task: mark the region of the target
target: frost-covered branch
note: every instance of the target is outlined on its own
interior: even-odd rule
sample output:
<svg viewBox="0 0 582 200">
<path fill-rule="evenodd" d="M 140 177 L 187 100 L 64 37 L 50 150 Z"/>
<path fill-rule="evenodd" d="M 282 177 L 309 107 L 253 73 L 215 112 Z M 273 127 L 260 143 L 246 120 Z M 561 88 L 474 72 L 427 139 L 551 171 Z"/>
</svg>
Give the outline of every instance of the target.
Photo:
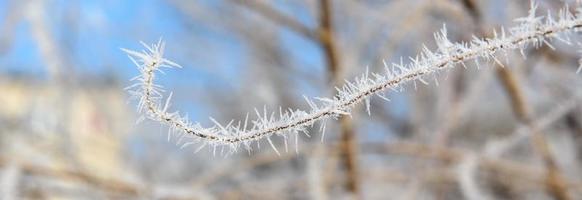
<svg viewBox="0 0 582 200">
<path fill-rule="evenodd" d="M 277 153 L 279 152 L 271 140 L 271 136 L 277 135 L 284 138 L 286 151 L 288 148 L 287 141 L 290 136 L 294 136 L 296 148 L 298 135 L 303 132 L 308 136 L 307 127 L 321 121 L 321 131 L 325 132 L 325 123 L 329 118 L 336 119 L 341 115 L 349 115 L 356 104 L 364 101 L 369 114 L 369 101 L 372 96 L 377 96 L 383 99 L 388 100 L 384 95 L 387 89 L 395 90 L 405 83 L 429 83 L 424 79 L 432 74 L 436 83 L 436 73 L 453 67 L 458 64 L 465 66 L 465 62 L 474 61 L 478 64 L 480 59 L 501 63 L 497 58 L 498 53 L 506 54 L 512 50 L 519 50 L 525 57 L 524 51 L 530 44 L 537 48 L 543 44 L 550 45 L 549 40 L 556 38 L 570 45 L 569 33 L 582 31 L 582 17 L 569 12 L 567 8 L 560 11 L 557 18 L 535 16 L 536 7 L 534 3 L 527 17 L 517 19 L 518 25 L 508 30 L 503 29 L 495 32 L 492 38 L 483 39 L 475 37 L 471 42 L 453 42 L 448 39 L 446 27 L 434 35 L 438 47 L 437 51 L 431 51 L 425 46 L 420 54 L 410 60 L 408 64 L 401 63 L 385 64 L 385 71 L 380 73 L 371 73 L 367 71 L 353 81 L 346 81 L 342 87 L 336 88 L 337 94 L 331 98 L 305 98 L 312 110 L 307 111 L 287 109 L 276 112 L 267 112 L 266 108 L 261 111 L 255 110 L 257 116 L 255 120 L 249 120 L 249 115 L 243 120 L 231 122 L 225 125 L 220 124 L 211 118 L 215 126 L 206 129 L 198 123 L 191 122 L 177 112 L 168 111 L 171 95 L 164 100 L 162 87 L 154 83 L 156 73 L 163 68 L 181 67 L 179 65 L 163 58 L 164 45 L 161 41 L 150 46 L 144 44 L 146 50 L 139 52 L 123 49 L 138 67 L 141 73 L 134 80 L 138 82 L 129 87 L 131 92 L 139 101 L 138 108 L 147 118 L 160 122 L 169 126 L 171 132 L 183 133 L 181 137 L 188 137 L 194 140 L 183 145 L 201 142 L 200 149 L 208 144 L 214 147 L 221 146 L 227 146 L 233 151 L 237 151 L 241 145 L 250 151 L 252 142 L 265 138 Z"/>
</svg>

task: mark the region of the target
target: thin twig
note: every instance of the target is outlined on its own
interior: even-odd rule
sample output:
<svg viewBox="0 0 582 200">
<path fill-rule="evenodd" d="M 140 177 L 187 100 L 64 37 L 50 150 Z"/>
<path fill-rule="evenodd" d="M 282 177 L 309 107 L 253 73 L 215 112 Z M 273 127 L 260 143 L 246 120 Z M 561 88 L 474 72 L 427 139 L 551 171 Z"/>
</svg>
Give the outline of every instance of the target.
<svg viewBox="0 0 582 200">
<path fill-rule="evenodd" d="M 458 64 L 463 64 L 469 60 L 482 59 L 491 59 L 497 62 L 496 53 L 500 51 L 506 53 L 510 50 L 523 50 L 530 44 L 538 47 L 554 38 L 566 39 L 564 33 L 579 32 L 582 27 L 582 18 L 577 18 L 572 13 L 563 12 L 558 20 L 548 17 L 544 22 L 536 15 L 533 7 L 528 17 L 518 19 L 522 24 L 511 29 L 508 36 L 503 28 L 501 34 L 489 39 L 475 39 L 469 43 L 453 43 L 447 39 L 445 29 L 435 36 L 439 47 L 438 52 L 433 52 L 426 49 L 416 58 L 411 58 L 411 64 L 394 64 L 386 67 L 386 73 L 379 74 L 373 73 L 365 73 L 353 82 L 347 82 L 333 98 L 318 98 L 322 103 L 316 103 L 308 98 L 308 103 L 312 107 L 311 111 L 292 110 L 280 112 L 277 119 L 274 113 L 268 114 L 265 108 L 262 113 L 257 110 L 257 119 L 251 121 L 250 128 L 245 128 L 246 124 L 234 122 L 224 125 L 217 124 L 210 128 L 204 128 L 196 123 L 191 123 L 176 112 L 167 112 L 167 106 L 162 106 L 163 94 L 159 86 L 154 84 L 154 72 L 164 67 L 175 67 L 179 65 L 163 58 L 163 46 L 161 42 L 156 45 L 148 46 L 148 51 L 139 52 L 124 50 L 135 60 L 142 74 L 135 79 L 139 82 L 129 88 L 136 88 L 131 92 L 139 99 L 138 110 L 145 111 L 147 118 L 169 125 L 174 132 L 184 133 L 181 137 L 191 137 L 196 142 L 202 142 L 204 146 L 209 143 L 212 147 L 223 146 L 230 147 L 232 153 L 237 151 L 241 145 L 250 150 L 251 143 L 263 138 L 268 139 L 274 135 L 288 139 L 290 134 L 296 136 L 301 132 L 306 132 L 306 126 L 312 125 L 316 122 L 345 115 L 350 115 L 352 108 L 357 104 L 363 101 L 367 102 L 372 96 L 377 95 L 384 98 L 382 94 L 387 89 L 394 89 L 405 83 L 417 81 L 426 83 L 423 77 L 451 68 Z"/>
</svg>

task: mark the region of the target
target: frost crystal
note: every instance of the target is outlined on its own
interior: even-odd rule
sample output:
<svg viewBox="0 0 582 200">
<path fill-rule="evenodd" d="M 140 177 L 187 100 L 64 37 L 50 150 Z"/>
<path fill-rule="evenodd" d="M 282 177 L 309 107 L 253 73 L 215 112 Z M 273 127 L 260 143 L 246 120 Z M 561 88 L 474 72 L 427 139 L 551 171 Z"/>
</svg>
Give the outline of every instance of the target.
<svg viewBox="0 0 582 200">
<path fill-rule="evenodd" d="M 288 149 L 287 142 L 291 135 L 295 137 L 295 147 L 297 151 L 299 133 L 309 136 L 307 128 L 317 122 L 322 122 L 320 131 L 325 132 L 325 123 L 330 119 L 336 119 L 341 116 L 350 114 L 354 106 L 362 101 L 366 102 L 366 110 L 370 114 L 369 101 L 373 95 L 389 101 L 385 96 L 386 89 L 398 90 L 403 84 L 413 82 L 416 86 L 416 80 L 427 85 L 426 76 L 434 76 L 435 83 L 438 84 L 435 73 L 459 64 L 465 67 L 465 62 L 472 60 L 476 62 L 478 67 L 479 60 L 492 61 L 501 64 L 497 57 L 497 52 L 507 56 L 509 50 L 519 50 L 525 57 L 524 50 L 530 44 L 537 48 L 544 44 L 551 47 L 550 40 L 554 38 L 571 45 L 569 34 L 582 30 L 582 18 L 569 12 L 567 7 L 560 11 L 558 18 L 535 16 L 537 5 L 533 4 L 528 16 L 516 20 L 518 25 L 508 30 L 501 28 L 499 32 L 495 30 L 492 38 L 479 38 L 475 37 L 469 42 L 453 42 L 448 39 L 446 27 L 434 35 L 438 49 L 434 52 L 425 46 L 418 56 L 408 58 L 408 64 L 402 61 L 388 65 L 384 63 L 384 72 L 373 73 L 367 71 L 352 81 L 345 81 L 344 85 L 336 89 L 338 94 L 330 98 L 304 98 L 312 110 L 306 111 L 289 109 L 287 110 L 279 109 L 278 113 L 270 112 L 265 108 L 260 111 L 255 109 L 256 119 L 250 120 L 248 115 L 243 121 L 231 121 L 224 126 L 211 118 L 215 125 L 206 129 L 197 123 L 189 122 L 187 118 L 178 113 L 169 111 L 171 94 L 164 100 L 162 86 L 154 84 L 155 72 L 162 72 L 161 68 L 181 68 L 178 64 L 163 58 L 164 43 L 160 41 L 150 46 L 144 44 L 146 50 L 139 52 L 123 49 L 138 67 L 141 74 L 133 79 L 136 83 L 127 88 L 138 101 L 137 110 L 150 119 L 168 125 L 170 134 L 179 133 L 178 144 L 185 139 L 190 139 L 183 146 L 199 143 L 200 147 L 196 151 L 210 145 L 215 154 L 218 147 L 222 153 L 226 147 L 229 153 L 236 152 L 242 146 L 250 152 L 253 141 L 260 148 L 259 139 L 267 139 L 269 144 L 278 155 L 280 153 L 270 137 L 276 136 L 281 137 L 285 142 L 285 153 Z M 582 15 L 578 8 L 578 16 Z"/>
</svg>

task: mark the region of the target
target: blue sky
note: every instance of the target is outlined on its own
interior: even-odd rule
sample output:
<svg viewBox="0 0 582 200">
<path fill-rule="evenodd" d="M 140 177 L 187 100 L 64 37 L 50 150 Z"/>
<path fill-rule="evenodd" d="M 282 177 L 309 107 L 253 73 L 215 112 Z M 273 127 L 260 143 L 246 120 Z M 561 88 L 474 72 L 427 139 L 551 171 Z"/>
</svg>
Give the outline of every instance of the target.
<svg viewBox="0 0 582 200">
<path fill-rule="evenodd" d="M 211 30 L 206 27 L 184 21 L 184 17 L 165 1 L 157 0 L 129 0 L 125 1 L 107 0 L 83 0 L 79 1 L 63 0 L 56 0 L 47 6 L 47 12 L 45 16 L 48 21 L 50 30 L 60 44 L 67 44 L 60 50 L 64 52 L 66 61 L 80 74 L 98 75 L 102 73 L 114 72 L 123 79 L 127 79 L 135 75 L 135 69 L 120 48 L 141 49 L 140 40 L 149 43 L 155 42 L 162 37 L 167 43 L 167 57 L 188 68 L 180 73 L 171 73 L 169 79 L 181 83 L 188 81 L 198 85 L 203 84 L 217 74 L 223 79 L 231 80 L 236 79 L 241 69 L 240 63 L 247 56 L 245 50 L 232 35 Z M 21 20 L 13 30 L 1 30 L 13 32 L 14 37 L 8 52 L 0 55 L 0 71 L 5 72 L 17 72 L 42 76 L 46 75 L 42 58 L 39 52 L 26 20 Z M 312 43 L 301 36 L 283 29 L 280 37 L 282 44 L 291 50 L 291 56 L 312 66 L 319 67 L 323 65 L 320 49 Z M 211 63 L 194 60 L 187 50 L 206 48 L 195 46 L 186 46 L 182 44 L 193 44 L 189 41 L 183 41 L 187 38 L 198 38 L 212 44 L 213 52 L 219 52 L 224 59 L 216 59 Z M 4 21 L 11 2 L 0 1 L 0 21 Z M 314 23 L 306 12 L 295 16 L 305 24 L 312 26 Z M 280 10 L 284 12 L 294 12 L 294 9 L 281 6 Z M 219 1 L 209 1 L 214 4 Z"/>
<path fill-rule="evenodd" d="M 176 57 L 176 61 L 188 59 L 179 58 L 180 53 L 177 47 L 180 43 L 181 36 L 192 33 L 185 30 L 180 18 L 165 2 L 152 0 L 137 1 L 137 0 L 122 1 L 104 0 L 106 1 L 92 0 L 74 1 L 60 0 L 49 5 L 45 16 L 48 21 L 50 30 L 60 44 L 67 45 L 60 50 L 65 53 L 64 59 L 74 67 L 77 72 L 84 74 L 97 74 L 113 71 L 125 79 L 134 75 L 136 71 L 120 48 L 142 49 L 138 41 L 155 42 L 161 37 L 168 43 L 167 57 Z M 43 76 L 45 72 L 43 61 L 28 24 L 27 20 L 21 20 L 14 29 L 1 31 L 12 31 L 14 36 L 9 50 L 0 56 L 0 63 L 2 72 L 12 71 Z M 227 39 L 218 38 L 222 35 L 200 32 L 194 33 L 205 37 L 223 48 L 229 49 L 224 51 L 225 57 L 234 58 L 240 57 L 240 52 L 237 48 L 236 44 Z M 9 2 L 0 1 L 0 21 L 5 20 Z M 229 59 L 222 63 L 227 66 L 235 66 L 236 60 Z M 191 69 L 197 69 L 194 63 L 187 63 Z M 188 75 L 204 74 L 204 72 L 188 73 Z M 176 78 L 184 78 L 178 73 Z M 204 79 L 205 75 L 199 78 Z"/>
</svg>

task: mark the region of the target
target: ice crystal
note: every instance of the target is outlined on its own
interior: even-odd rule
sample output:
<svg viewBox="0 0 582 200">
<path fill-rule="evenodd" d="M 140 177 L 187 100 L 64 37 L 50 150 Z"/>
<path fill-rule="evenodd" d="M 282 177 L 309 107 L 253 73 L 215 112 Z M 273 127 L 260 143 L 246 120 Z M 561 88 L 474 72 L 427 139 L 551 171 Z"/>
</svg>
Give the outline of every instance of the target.
<svg viewBox="0 0 582 200">
<path fill-rule="evenodd" d="M 447 30 L 445 26 L 434 35 L 438 50 L 432 51 L 425 47 L 416 57 L 409 57 L 407 64 L 402 60 L 398 63 L 384 64 L 384 71 L 373 73 L 367 71 L 350 82 L 346 80 L 343 86 L 336 88 L 337 94 L 332 97 L 304 98 L 311 109 L 307 111 L 280 108 L 278 112 L 270 112 L 265 108 L 260 111 L 255 109 L 255 119 L 249 119 L 248 113 L 244 120 L 232 121 L 224 125 L 211 118 L 215 125 L 207 128 L 203 127 L 198 123 L 192 122 L 178 112 L 169 111 L 171 95 L 164 100 L 164 92 L 162 86 L 154 84 L 155 74 L 165 68 L 181 67 L 175 63 L 163 58 L 164 44 L 161 40 L 156 44 L 146 46 L 144 51 L 139 52 L 123 49 L 138 67 L 141 74 L 133 79 L 137 83 L 127 88 L 138 101 L 137 110 L 150 119 L 168 125 L 171 134 L 181 133 L 177 143 L 190 139 L 182 145 L 201 144 L 197 151 L 210 146 L 215 154 L 218 147 L 222 153 L 226 147 L 228 153 L 237 152 L 241 146 L 250 152 L 252 143 L 260 147 L 259 139 L 267 139 L 269 144 L 277 154 L 281 154 L 270 137 L 281 137 L 285 143 L 285 153 L 288 149 L 287 140 L 294 136 L 296 151 L 298 147 L 298 138 L 300 134 L 309 135 L 307 127 L 312 126 L 317 122 L 321 122 L 321 133 L 325 131 L 325 123 L 341 116 L 350 115 L 355 105 L 363 101 L 366 105 L 366 110 L 370 114 L 370 97 L 377 96 L 388 101 L 385 95 L 388 89 L 395 90 L 401 89 L 404 83 L 428 83 L 427 79 L 432 78 L 438 86 L 436 74 L 459 64 L 465 67 L 465 62 L 473 60 L 479 67 L 479 61 L 492 61 L 502 65 L 498 58 L 499 54 L 507 56 L 510 50 L 519 50 L 524 57 L 524 51 L 530 44 L 537 48 L 544 44 L 552 47 L 550 41 L 555 38 L 570 45 L 569 33 L 582 31 L 582 19 L 578 8 L 578 15 L 571 14 L 566 7 L 560 11 L 557 18 L 536 16 L 536 4 L 533 4 L 528 16 L 514 20 L 519 24 L 512 28 L 496 30 L 491 38 L 478 38 L 474 36 L 470 42 L 452 42 L 447 37 Z"/>
</svg>

